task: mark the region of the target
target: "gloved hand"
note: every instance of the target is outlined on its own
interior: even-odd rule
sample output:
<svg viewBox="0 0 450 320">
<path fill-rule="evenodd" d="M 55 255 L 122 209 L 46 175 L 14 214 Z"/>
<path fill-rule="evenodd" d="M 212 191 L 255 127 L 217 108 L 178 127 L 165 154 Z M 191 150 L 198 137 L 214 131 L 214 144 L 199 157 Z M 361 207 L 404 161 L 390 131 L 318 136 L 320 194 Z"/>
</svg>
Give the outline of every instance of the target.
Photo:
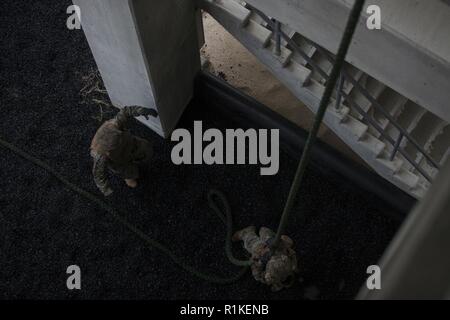
<svg viewBox="0 0 450 320">
<path fill-rule="evenodd" d="M 154 109 L 147 108 L 139 106 L 125 106 L 119 113 L 117 116 L 119 119 L 119 121 L 125 123 L 127 119 L 134 117 L 143 116 L 148 120 L 149 116 L 156 117 L 158 116 L 158 112 Z"/>
<path fill-rule="evenodd" d="M 142 116 L 143 115 L 148 121 L 150 115 L 151 116 L 156 118 L 158 116 L 158 112 L 154 109 L 147 108 L 143 108 Z"/>
</svg>

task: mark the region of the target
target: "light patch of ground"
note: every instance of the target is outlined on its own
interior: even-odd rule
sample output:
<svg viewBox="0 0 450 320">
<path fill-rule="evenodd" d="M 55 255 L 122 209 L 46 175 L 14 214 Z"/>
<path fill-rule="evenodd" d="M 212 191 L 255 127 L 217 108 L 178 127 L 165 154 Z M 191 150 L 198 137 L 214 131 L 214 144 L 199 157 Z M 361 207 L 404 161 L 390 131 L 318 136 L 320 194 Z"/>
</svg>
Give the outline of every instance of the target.
<svg viewBox="0 0 450 320">
<path fill-rule="evenodd" d="M 203 13 L 203 19 L 205 34 L 205 39 L 206 43 L 202 50 L 202 55 L 211 62 L 207 69 L 226 80 L 230 84 L 256 99 L 267 106 L 308 131 L 312 124 L 315 115 L 300 101 L 279 81 L 250 53 L 219 24 L 209 14 Z M 361 159 L 327 127 L 323 125 L 319 133 L 320 139 L 331 145 L 349 157 L 357 161 L 362 163 Z"/>
</svg>

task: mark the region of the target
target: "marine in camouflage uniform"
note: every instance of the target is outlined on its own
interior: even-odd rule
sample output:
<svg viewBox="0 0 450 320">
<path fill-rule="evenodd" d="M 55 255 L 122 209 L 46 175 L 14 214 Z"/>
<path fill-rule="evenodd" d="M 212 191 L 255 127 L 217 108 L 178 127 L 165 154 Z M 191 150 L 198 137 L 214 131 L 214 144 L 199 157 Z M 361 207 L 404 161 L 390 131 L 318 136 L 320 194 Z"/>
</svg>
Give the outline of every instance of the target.
<svg viewBox="0 0 450 320">
<path fill-rule="evenodd" d="M 296 254 L 293 248 L 293 241 L 288 237 L 283 235 L 277 248 L 271 249 L 270 242 L 276 234 L 270 229 L 263 227 L 259 229 L 259 237 L 256 233 L 256 229 L 253 225 L 242 230 L 235 233 L 233 237 L 233 241 L 237 241 L 242 240 L 245 249 L 250 253 L 253 263 L 251 267 L 252 274 L 256 280 L 270 286 L 273 291 L 278 291 L 284 288 L 289 287 L 293 284 L 295 274 L 298 270 Z"/>
<path fill-rule="evenodd" d="M 149 141 L 132 135 L 128 130 L 128 124 L 131 119 L 138 116 L 151 116 L 156 117 L 157 113 L 155 110 L 136 106 L 127 106 L 120 110 L 114 119 L 105 122 L 97 131 L 91 143 L 90 152 L 94 161 L 93 172 L 94 180 L 97 186 L 106 197 L 113 192 L 108 182 L 107 175 L 107 168 L 112 172 L 125 180 L 128 186 L 132 187 L 136 187 L 139 176 L 139 167 L 149 161 L 152 154 L 152 147 Z"/>
</svg>

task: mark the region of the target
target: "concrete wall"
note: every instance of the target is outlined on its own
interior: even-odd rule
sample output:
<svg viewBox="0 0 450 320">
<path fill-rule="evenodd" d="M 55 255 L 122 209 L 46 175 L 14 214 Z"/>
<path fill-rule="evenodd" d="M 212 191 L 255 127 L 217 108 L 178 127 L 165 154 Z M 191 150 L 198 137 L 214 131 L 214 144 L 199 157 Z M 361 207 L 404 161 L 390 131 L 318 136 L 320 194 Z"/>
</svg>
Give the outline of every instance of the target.
<svg viewBox="0 0 450 320">
<path fill-rule="evenodd" d="M 446 162 L 436 180 L 423 199 L 416 206 L 404 222 L 378 264 L 381 269 L 381 290 L 368 290 L 366 286 L 363 286 L 357 298 L 374 300 L 405 299 L 421 300 L 428 299 L 436 300 L 445 299 L 450 299 L 450 257 L 448 253 L 450 241 L 450 235 L 448 231 L 450 227 L 450 172 L 450 161 Z"/>
<path fill-rule="evenodd" d="M 159 111 L 159 119 L 140 120 L 163 137 L 169 136 L 193 94 L 193 80 L 200 68 L 198 29 L 198 16 L 191 1 L 179 0 L 149 1 L 145 0 L 73 0 L 74 4 L 80 5 L 82 26 L 112 102 L 115 106 L 136 105 L 155 108 Z"/>
<path fill-rule="evenodd" d="M 381 9 L 382 23 L 382 30 L 368 30 L 364 16 L 360 21 L 347 57 L 347 61 L 445 120 L 450 122 L 450 105 L 448 101 L 448 90 L 450 86 L 450 43 L 448 36 L 450 32 L 450 6 L 439 0 L 373 0 L 366 2 L 366 6 L 373 4 L 379 5 Z M 332 52 L 336 53 L 353 0 L 247 0 L 248 3 L 286 24 L 306 37 Z"/>
</svg>

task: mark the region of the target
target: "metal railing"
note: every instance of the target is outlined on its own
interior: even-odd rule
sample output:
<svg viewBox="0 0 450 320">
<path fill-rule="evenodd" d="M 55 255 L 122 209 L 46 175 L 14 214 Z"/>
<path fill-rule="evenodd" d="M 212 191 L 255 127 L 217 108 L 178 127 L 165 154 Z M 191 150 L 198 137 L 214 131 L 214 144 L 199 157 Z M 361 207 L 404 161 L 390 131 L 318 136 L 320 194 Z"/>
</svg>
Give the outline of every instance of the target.
<svg viewBox="0 0 450 320">
<path fill-rule="evenodd" d="M 342 99 L 348 104 L 350 108 L 360 114 L 363 120 L 379 132 L 380 136 L 387 142 L 391 144 L 393 149 L 389 158 L 392 162 L 398 152 L 428 181 L 432 181 L 431 177 L 406 151 L 401 148 L 401 142 L 405 139 L 419 151 L 432 166 L 439 170 L 440 166 L 432 159 L 418 142 L 402 127 L 397 123 L 392 115 L 355 79 L 344 69 L 341 74 L 341 77 L 336 89 L 336 108 L 340 108 Z M 270 18 L 258 9 L 246 3 L 245 7 L 260 16 L 274 33 L 276 47 L 275 48 L 276 53 L 281 52 L 281 37 L 285 40 L 287 44 L 305 60 L 308 65 L 326 81 L 328 81 L 329 76 L 302 48 L 288 35 L 282 30 L 280 22 Z M 350 98 L 348 94 L 343 90 L 346 80 L 353 85 L 353 90 L 357 90 L 372 104 L 373 108 L 379 112 L 399 131 L 399 135 L 396 140 L 386 133 L 376 119 Z M 327 51 L 312 41 L 303 37 L 306 42 L 317 50 L 321 54 L 332 64 L 334 63 L 334 57 Z"/>
</svg>

